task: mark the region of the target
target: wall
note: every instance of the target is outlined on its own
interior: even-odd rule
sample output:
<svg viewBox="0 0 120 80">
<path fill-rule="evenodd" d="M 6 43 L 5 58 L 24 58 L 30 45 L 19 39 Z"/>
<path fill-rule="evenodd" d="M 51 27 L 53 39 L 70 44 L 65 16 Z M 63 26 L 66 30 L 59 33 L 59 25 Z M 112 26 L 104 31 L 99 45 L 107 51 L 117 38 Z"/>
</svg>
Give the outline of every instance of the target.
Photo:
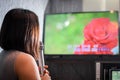
<svg viewBox="0 0 120 80">
<path fill-rule="evenodd" d="M 99 0 L 89 0 L 91 1 L 87 0 L 83 0 L 83 11 L 96 11 L 101 10 L 101 5 L 99 4 L 103 1 Z M 93 7 L 93 5 L 94 5 L 94 6 Z"/>
<path fill-rule="evenodd" d="M 120 4 L 119 6 L 120 0 L 83 0 L 83 11 L 104 11 L 108 10 L 106 11 L 111 10 L 115 10 L 119 11 L 119 22 L 120 20 L 120 8 L 119 10 Z"/>
<path fill-rule="evenodd" d="M 48 3 L 45 13 L 59 13 L 72 12 L 78 12 L 82 11 L 82 0 L 49 0 Z"/>
<path fill-rule="evenodd" d="M 45 8 L 48 1 L 49 0 L 0 0 L 0 26 L 1 26 L 3 19 L 8 10 L 9 10 L 13 8 L 23 8 L 28 9 L 33 11 L 38 15 L 41 29 L 41 34 L 42 36 L 42 32 L 43 28 L 42 30 L 43 26 L 43 17 Z"/>
<path fill-rule="evenodd" d="M 91 1 L 87 0 L 83 0 L 83 11 L 95 11 L 108 10 L 119 10 L 119 0 L 89 0 Z"/>
<path fill-rule="evenodd" d="M 106 9 L 109 10 L 119 10 L 119 6 L 120 0 L 106 0 Z"/>
</svg>

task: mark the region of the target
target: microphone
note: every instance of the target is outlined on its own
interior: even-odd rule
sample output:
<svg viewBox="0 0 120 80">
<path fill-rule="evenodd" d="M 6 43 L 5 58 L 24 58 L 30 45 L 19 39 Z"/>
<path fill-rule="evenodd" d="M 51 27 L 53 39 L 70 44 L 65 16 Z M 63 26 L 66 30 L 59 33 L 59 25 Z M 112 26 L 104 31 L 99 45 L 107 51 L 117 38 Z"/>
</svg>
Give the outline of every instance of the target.
<svg viewBox="0 0 120 80">
<path fill-rule="evenodd" d="M 40 41 L 40 60 L 39 60 L 40 72 L 41 75 L 44 75 L 44 65 L 45 67 L 44 55 L 43 51 L 44 47 L 43 43 Z"/>
</svg>

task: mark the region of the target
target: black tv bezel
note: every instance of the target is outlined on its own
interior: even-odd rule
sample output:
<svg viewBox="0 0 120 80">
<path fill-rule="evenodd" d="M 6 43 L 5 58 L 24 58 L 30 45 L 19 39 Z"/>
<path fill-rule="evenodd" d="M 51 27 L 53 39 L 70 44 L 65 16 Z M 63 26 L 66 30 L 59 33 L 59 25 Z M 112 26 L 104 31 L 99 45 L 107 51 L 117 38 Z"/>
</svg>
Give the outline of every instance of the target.
<svg viewBox="0 0 120 80">
<path fill-rule="evenodd" d="M 89 56 L 93 57 L 96 56 L 100 58 L 104 57 L 108 56 L 106 57 L 110 56 L 111 57 L 116 56 L 116 57 L 120 56 L 120 54 L 116 55 L 100 54 L 96 54 L 98 55 L 94 54 L 80 55 L 66 54 L 45 54 L 45 52 L 43 48 L 43 52 L 45 56 L 45 57 L 50 58 L 48 57 L 55 58 L 62 58 L 66 57 L 64 58 L 68 57 L 69 58 L 73 58 L 73 56 L 80 56 L 83 57 L 81 56 L 86 57 L 91 57 Z M 44 45 L 45 43 L 45 25 L 46 15 L 50 15 L 59 14 L 70 14 L 83 13 L 93 13 L 106 12 L 111 12 L 111 10 L 109 11 L 89 11 L 75 12 L 71 12 L 57 13 L 46 13 L 44 14 L 43 23 L 43 30 L 42 41 Z M 120 24 L 119 17 L 119 11 L 115 10 L 113 11 L 116 12 L 117 12 L 118 20 L 118 35 L 120 35 L 120 31 L 119 33 L 120 30 L 120 27 L 119 22 Z M 120 37 L 118 36 L 119 41 L 118 45 L 119 43 L 119 54 L 120 52 Z M 45 46 L 44 47 L 45 49 Z M 78 57 L 78 58 L 79 58 L 80 57 Z"/>
</svg>

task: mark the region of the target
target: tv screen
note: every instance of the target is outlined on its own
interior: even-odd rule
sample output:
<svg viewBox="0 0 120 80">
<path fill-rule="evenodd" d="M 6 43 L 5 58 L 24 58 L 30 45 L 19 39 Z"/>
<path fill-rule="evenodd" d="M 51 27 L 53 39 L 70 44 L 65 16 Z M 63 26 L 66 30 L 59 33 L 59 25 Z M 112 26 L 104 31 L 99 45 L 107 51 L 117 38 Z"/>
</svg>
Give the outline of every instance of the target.
<svg viewBox="0 0 120 80">
<path fill-rule="evenodd" d="M 118 26 L 118 11 L 100 11 L 96 12 L 81 12 L 63 13 L 49 14 L 45 14 L 44 23 L 43 37 L 44 49 L 44 53 L 47 55 L 107 55 L 116 55 L 119 53 L 119 49 Z"/>
<path fill-rule="evenodd" d="M 108 80 L 120 80 L 120 69 L 114 69 L 110 71 L 110 79 Z"/>
</svg>

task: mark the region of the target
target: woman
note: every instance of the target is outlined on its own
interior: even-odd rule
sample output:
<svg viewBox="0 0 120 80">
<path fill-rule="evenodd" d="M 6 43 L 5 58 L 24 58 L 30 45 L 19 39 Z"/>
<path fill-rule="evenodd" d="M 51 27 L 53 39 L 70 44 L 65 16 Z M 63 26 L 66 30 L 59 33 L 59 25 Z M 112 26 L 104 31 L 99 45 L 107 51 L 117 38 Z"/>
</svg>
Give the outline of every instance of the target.
<svg viewBox="0 0 120 80">
<path fill-rule="evenodd" d="M 22 9 L 12 9 L 6 14 L 4 19 L 2 25 L 0 33 L 0 45 L 3 50 L 0 54 L 0 80 L 50 80 L 50 77 L 48 73 L 45 73 L 42 77 L 39 73 L 38 67 L 36 61 L 38 61 L 40 59 L 39 48 L 40 50 L 39 39 L 39 24 L 37 15 L 33 12 L 28 10 Z"/>
</svg>

